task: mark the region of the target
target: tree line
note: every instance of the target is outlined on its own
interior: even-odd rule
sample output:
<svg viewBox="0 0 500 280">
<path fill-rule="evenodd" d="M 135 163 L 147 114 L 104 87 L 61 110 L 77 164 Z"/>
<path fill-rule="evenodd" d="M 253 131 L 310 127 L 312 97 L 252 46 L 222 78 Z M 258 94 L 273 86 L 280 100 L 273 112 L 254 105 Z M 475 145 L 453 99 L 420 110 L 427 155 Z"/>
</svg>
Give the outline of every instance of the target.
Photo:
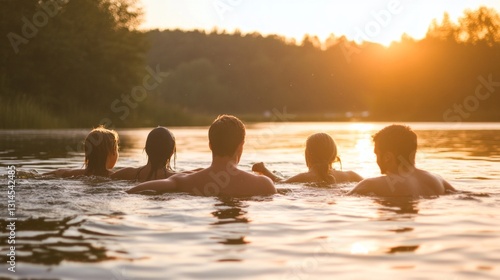
<svg viewBox="0 0 500 280">
<path fill-rule="evenodd" d="M 498 106 L 500 98 L 500 17 L 496 11 L 485 7 L 466 11 L 456 24 L 445 14 L 441 21 L 431 22 L 425 39 L 417 40 L 405 35 L 388 47 L 368 42 L 358 44 L 343 37 L 332 36 L 325 42 L 320 42 L 314 37 L 306 36 L 300 44 L 276 35 L 244 34 L 240 32 L 163 30 L 136 31 L 142 13 L 134 1 L 88 0 L 50 0 L 44 1 L 12 0 L 5 3 L 2 12 L 1 34 L 8 34 L 0 48 L 0 85 L 3 110 L 2 127 L 9 127 L 7 113 L 21 116 L 9 122 L 22 126 L 94 126 L 101 122 L 118 127 L 166 125 L 204 124 L 215 115 L 222 113 L 238 114 L 248 119 L 265 120 L 273 110 L 284 110 L 297 115 L 297 120 L 345 120 L 356 119 L 380 121 L 500 121 Z M 33 30 L 28 21 L 38 30 L 36 35 L 25 33 Z M 43 15 L 35 16 L 41 10 L 47 14 L 46 24 Z M 18 108 L 17 112 L 8 111 L 6 105 Z"/>
</svg>

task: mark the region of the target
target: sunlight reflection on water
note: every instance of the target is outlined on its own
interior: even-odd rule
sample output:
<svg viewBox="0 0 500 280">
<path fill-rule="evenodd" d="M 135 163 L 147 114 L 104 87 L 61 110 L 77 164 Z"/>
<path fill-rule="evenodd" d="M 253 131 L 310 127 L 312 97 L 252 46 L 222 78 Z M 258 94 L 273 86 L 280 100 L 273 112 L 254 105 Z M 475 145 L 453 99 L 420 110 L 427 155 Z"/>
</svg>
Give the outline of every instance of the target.
<svg viewBox="0 0 500 280">
<path fill-rule="evenodd" d="M 17 260 L 19 264 L 18 277 L 29 278 L 94 279 L 219 279 L 224 278 L 277 279 L 386 278 L 427 278 L 466 279 L 478 277 L 494 279 L 500 277 L 500 231 L 498 227 L 500 200 L 500 124 L 465 124 L 461 129 L 444 124 L 420 124 L 411 124 L 419 137 L 418 166 L 439 173 L 459 189 L 472 192 L 431 199 L 388 199 L 344 196 L 355 184 L 327 187 L 285 184 L 278 185 L 279 193 L 269 198 L 228 199 L 172 194 L 156 196 L 128 195 L 123 192 L 136 183 L 127 181 L 113 181 L 101 178 L 62 179 L 41 178 L 35 172 L 43 172 L 62 167 L 81 167 L 83 158 L 78 146 L 86 134 L 86 130 L 30 131 L 0 131 L 0 157 L 2 166 L 16 164 L 19 176 Z M 310 134 L 321 131 L 329 133 L 337 142 L 343 170 L 353 170 L 366 177 L 380 175 L 374 157 L 371 135 L 387 124 L 329 123 L 304 123 L 268 124 L 259 123 L 248 125 L 246 145 L 241 164 L 243 169 L 249 170 L 253 162 L 264 161 L 272 169 L 289 176 L 305 170 L 304 155 L 305 140 Z M 211 157 L 207 142 L 207 127 L 172 127 L 177 140 L 177 169 L 182 170 L 208 166 Z M 121 148 L 118 167 L 143 165 L 147 159 L 143 149 L 149 129 L 120 130 Z M 2 246 L 6 246 L 5 214 L 3 210 L 2 229 Z M 0 277 L 13 277 L 4 268 Z"/>
</svg>

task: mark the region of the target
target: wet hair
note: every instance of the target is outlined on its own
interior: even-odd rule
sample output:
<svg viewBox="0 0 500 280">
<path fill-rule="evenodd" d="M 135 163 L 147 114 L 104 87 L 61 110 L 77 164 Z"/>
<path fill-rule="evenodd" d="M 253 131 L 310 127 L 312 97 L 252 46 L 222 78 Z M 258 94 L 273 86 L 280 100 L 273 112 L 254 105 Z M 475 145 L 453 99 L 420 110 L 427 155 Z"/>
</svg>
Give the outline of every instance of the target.
<svg viewBox="0 0 500 280">
<path fill-rule="evenodd" d="M 147 181 L 153 178 L 157 178 L 157 170 L 162 167 L 166 167 L 168 170 L 172 170 L 170 163 L 171 157 L 175 153 L 176 149 L 175 137 L 167 128 L 159 126 L 151 131 L 148 135 L 145 146 L 145 150 L 148 156 L 148 161 L 151 165 L 150 171 L 147 177 Z M 175 156 L 174 159 L 175 162 Z"/>
<path fill-rule="evenodd" d="M 391 125 L 384 128 L 378 132 L 373 136 L 373 140 L 380 152 L 391 152 L 395 155 L 398 160 L 404 160 L 409 162 L 410 164 L 415 165 L 415 156 L 417 148 L 417 135 L 413 132 L 409 126 L 403 125 Z"/>
<path fill-rule="evenodd" d="M 339 159 L 337 155 L 337 147 L 335 142 L 332 137 L 325 133 L 317 133 L 308 137 L 306 143 L 305 155 L 306 159 L 306 163 L 308 167 L 314 169 L 318 174 L 322 180 L 328 183 L 335 183 L 335 178 L 329 173 L 332 163 L 338 159 Z"/>
<path fill-rule="evenodd" d="M 212 124 L 209 129 L 209 142 L 214 156 L 232 156 L 236 151 L 239 145 L 244 142 L 245 134 L 245 127 L 243 123 L 236 117 L 229 115 L 219 115 L 216 119 Z"/>
<path fill-rule="evenodd" d="M 84 143 L 85 157 L 85 175 L 109 176 L 109 172 L 106 167 L 108 156 L 112 155 L 118 151 L 118 144 L 119 138 L 116 131 L 107 129 L 102 126 L 99 126 L 91 131 L 87 136 Z"/>
</svg>

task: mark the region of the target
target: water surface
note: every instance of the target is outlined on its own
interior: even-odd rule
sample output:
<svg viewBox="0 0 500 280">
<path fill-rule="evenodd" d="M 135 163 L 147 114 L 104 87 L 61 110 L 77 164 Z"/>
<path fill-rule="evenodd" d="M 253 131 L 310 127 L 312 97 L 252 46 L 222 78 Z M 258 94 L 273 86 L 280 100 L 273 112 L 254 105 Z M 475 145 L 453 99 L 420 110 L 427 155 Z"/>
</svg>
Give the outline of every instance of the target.
<svg viewBox="0 0 500 280">
<path fill-rule="evenodd" d="M 499 222 L 500 192 L 500 124 L 477 124 L 411 123 L 419 137 L 418 167 L 438 173 L 459 189 L 468 192 L 431 199 L 390 199 L 344 196 L 355 185 L 321 186 L 293 184 L 278 184 L 279 193 L 273 196 L 244 199 L 223 199 L 211 197 L 196 197 L 184 194 L 144 195 L 127 195 L 124 191 L 136 184 L 129 181 L 113 181 L 101 178 L 58 179 L 42 177 L 36 174 L 63 167 L 81 167 L 83 160 L 81 144 L 88 130 L 32 130 L 0 131 L 1 189 L 5 202 L 7 198 L 7 165 L 17 166 L 16 227 L 16 274 L 7 270 L 7 208 L 0 210 L 2 233 L 2 267 L 0 278 L 61 279 L 327 279 L 334 278 L 365 279 L 394 277 L 410 279 L 498 279 L 500 275 L 500 226 Z M 371 123 L 263 123 L 248 125 L 247 138 L 241 168 L 249 170 L 253 162 L 264 161 L 272 169 L 287 177 L 306 170 L 303 153 L 306 136 L 316 132 L 327 132 L 335 138 L 339 149 L 343 170 L 353 170 L 365 177 L 379 176 L 370 135 L 387 124 Z M 210 162 L 206 127 L 173 127 L 172 131 L 177 139 L 176 169 L 183 170 L 207 166 Z M 121 150 L 117 168 L 144 165 L 147 159 L 143 147 L 149 129 L 118 130 L 121 140 Z"/>
</svg>

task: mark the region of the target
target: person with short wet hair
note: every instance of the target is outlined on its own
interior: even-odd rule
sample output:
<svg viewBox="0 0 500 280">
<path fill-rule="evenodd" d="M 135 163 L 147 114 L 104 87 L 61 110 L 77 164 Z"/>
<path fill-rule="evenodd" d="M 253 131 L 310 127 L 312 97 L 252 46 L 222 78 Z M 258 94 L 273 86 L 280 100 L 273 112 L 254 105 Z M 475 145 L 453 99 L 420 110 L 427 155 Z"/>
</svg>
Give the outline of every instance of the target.
<svg viewBox="0 0 500 280">
<path fill-rule="evenodd" d="M 405 125 L 391 125 L 382 129 L 373 136 L 374 146 L 374 150 L 381 173 L 386 175 L 378 177 L 365 179 L 358 184 L 349 194 L 372 195 L 387 197 L 404 196 L 434 196 L 456 191 L 448 182 L 439 176 L 415 167 L 415 160 L 417 148 L 417 135 L 413 132 L 411 128 Z"/>
<path fill-rule="evenodd" d="M 193 173 L 187 174 L 178 174 L 164 180 L 158 180 L 142 183 L 127 191 L 127 193 L 136 193 L 144 191 L 154 191 L 158 193 L 173 192 L 186 192 L 194 195 L 209 196 L 247 197 L 251 196 L 276 194 L 276 190 L 273 183 L 269 178 L 240 170 L 237 166 L 240 160 L 243 150 L 245 135 L 245 125 L 237 118 L 230 115 L 220 115 L 212 124 L 209 129 L 209 146 L 212 152 L 212 162 L 210 166 Z"/>
</svg>

